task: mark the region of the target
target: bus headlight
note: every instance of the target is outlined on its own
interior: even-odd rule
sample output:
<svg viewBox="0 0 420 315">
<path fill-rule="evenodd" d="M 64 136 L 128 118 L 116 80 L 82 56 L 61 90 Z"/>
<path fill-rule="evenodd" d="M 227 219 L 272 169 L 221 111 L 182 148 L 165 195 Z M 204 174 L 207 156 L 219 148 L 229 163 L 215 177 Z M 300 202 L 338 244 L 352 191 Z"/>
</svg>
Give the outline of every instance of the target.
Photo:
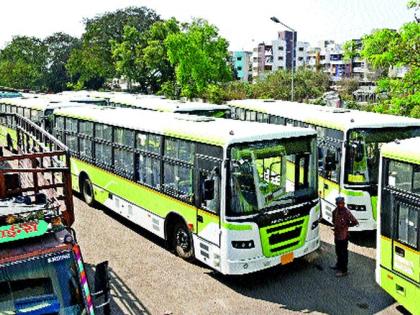
<svg viewBox="0 0 420 315">
<path fill-rule="evenodd" d="M 237 249 L 248 249 L 253 248 L 255 247 L 253 239 L 248 241 L 232 241 L 232 246 Z"/>
<path fill-rule="evenodd" d="M 366 211 L 366 206 L 364 205 L 348 204 L 347 206 L 349 210 L 356 211 Z"/>
</svg>

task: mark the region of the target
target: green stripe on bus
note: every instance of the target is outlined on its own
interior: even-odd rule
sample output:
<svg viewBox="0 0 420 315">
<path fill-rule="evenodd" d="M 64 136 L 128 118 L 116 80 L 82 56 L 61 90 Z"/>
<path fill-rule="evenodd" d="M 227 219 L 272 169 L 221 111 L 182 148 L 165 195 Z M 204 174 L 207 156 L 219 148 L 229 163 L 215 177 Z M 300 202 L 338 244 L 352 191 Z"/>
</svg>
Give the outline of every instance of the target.
<svg viewBox="0 0 420 315">
<path fill-rule="evenodd" d="M 386 149 L 382 150 L 383 157 L 393 159 L 400 161 L 417 164 L 420 164 L 420 155 L 413 153 L 408 152 L 404 152 L 403 154 L 393 151 L 385 150 Z"/>
<path fill-rule="evenodd" d="M 198 136 L 194 136 L 190 134 L 183 134 L 169 129 L 164 131 L 164 134 L 167 136 L 178 138 L 186 140 L 196 141 L 198 142 L 216 145 L 220 146 L 224 144 L 224 141 L 220 139 L 210 137 Z"/>
<path fill-rule="evenodd" d="M 224 226 L 223 227 L 229 230 L 243 231 L 246 230 L 252 230 L 252 226 L 250 225 L 241 225 L 226 223 L 222 225 Z"/>
</svg>

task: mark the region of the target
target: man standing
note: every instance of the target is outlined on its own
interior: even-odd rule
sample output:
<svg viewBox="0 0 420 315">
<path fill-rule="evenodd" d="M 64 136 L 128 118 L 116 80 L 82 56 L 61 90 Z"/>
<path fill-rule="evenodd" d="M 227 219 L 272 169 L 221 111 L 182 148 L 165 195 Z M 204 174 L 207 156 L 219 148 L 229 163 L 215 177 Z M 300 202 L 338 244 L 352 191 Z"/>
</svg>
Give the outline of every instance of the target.
<svg viewBox="0 0 420 315">
<path fill-rule="evenodd" d="M 348 255 L 348 243 L 349 235 L 348 228 L 355 226 L 359 224 L 358 222 L 351 213 L 345 206 L 344 197 L 336 197 L 336 203 L 337 207 L 333 212 L 334 236 L 335 238 L 335 246 L 337 258 L 337 262 L 335 266 L 331 267 L 332 269 L 337 270 L 336 275 L 338 277 L 342 277 L 347 275 Z"/>
</svg>

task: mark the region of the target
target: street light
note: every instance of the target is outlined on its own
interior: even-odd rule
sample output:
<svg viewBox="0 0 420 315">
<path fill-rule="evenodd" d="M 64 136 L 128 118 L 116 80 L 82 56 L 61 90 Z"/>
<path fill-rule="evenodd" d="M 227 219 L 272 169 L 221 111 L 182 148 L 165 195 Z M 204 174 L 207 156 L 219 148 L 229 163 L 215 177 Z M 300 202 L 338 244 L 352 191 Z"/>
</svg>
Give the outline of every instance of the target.
<svg viewBox="0 0 420 315">
<path fill-rule="evenodd" d="M 291 88 L 291 101 L 294 101 L 294 77 L 295 57 L 295 30 L 282 22 L 276 17 L 274 16 L 273 15 L 270 19 L 275 23 L 280 24 L 291 31 L 292 31 L 292 40 L 293 44 L 292 57 L 292 69 Z"/>
</svg>

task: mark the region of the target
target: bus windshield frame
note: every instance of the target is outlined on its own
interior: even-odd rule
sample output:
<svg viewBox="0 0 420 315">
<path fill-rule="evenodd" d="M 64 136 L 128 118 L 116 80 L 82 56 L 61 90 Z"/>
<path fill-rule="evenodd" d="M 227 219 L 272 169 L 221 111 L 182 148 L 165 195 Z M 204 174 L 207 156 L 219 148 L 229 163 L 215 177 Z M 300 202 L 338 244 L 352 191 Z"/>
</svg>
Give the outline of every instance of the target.
<svg viewBox="0 0 420 315">
<path fill-rule="evenodd" d="M 413 137 L 420 136 L 420 126 L 411 126 L 409 127 L 395 127 L 373 128 L 357 128 L 351 129 L 347 132 L 346 143 L 346 149 L 344 173 L 344 184 L 351 186 L 378 186 L 379 172 L 380 149 L 383 144 L 391 142 L 396 139 L 400 140 Z"/>
<path fill-rule="evenodd" d="M 229 202 L 225 203 L 227 216 L 235 217 L 252 215 L 291 206 L 297 203 L 303 202 L 317 198 L 316 137 L 312 136 L 288 138 L 277 140 L 269 140 L 243 143 L 231 145 L 228 149 L 230 164 L 228 171 L 227 194 Z"/>
<path fill-rule="evenodd" d="M 34 314 L 42 310 L 50 314 L 88 314 L 88 310 L 84 293 L 80 280 L 80 275 L 75 255 L 71 249 L 57 251 L 52 254 L 46 254 L 2 265 L 0 269 L 0 313 L 7 313 L 14 314 L 30 306 L 35 311 L 26 311 L 25 314 Z"/>
</svg>

